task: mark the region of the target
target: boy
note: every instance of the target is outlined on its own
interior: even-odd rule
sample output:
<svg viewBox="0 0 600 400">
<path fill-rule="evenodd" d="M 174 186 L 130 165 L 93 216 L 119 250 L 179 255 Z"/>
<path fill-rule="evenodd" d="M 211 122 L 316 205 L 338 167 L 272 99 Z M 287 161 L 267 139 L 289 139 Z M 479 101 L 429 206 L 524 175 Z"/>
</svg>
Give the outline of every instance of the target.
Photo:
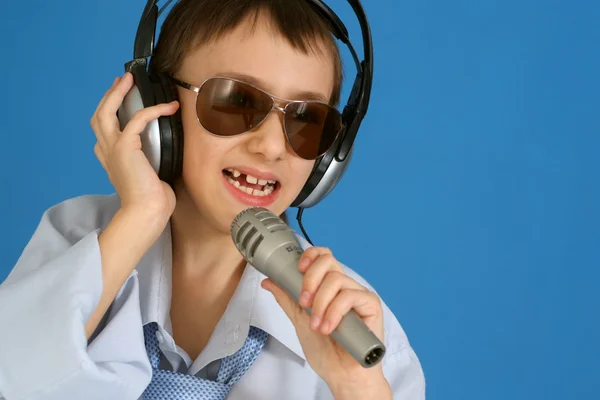
<svg viewBox="0 0 600 400">
<path fill-rule="evenodd" d="M 99 104 L 90 122 L 98 141 L 94 150 L 117 192 L 115 196 L 86 196 L 66 201 L 48 211 L 18 263 L 0 291 L 0 304 L 12 304 L 0 311 L 0 343 L 14 343 L 0 358 L 0 393 L 8 398 L 64 399 L 154 399 L 163 398 L 294 399 L 424 399 L 424 381 L 421 368 L 397 320 L 364 279 L 336 260 L 328 249 L 307 246 L 299 267 L 305 275 L 300 305 L 243 260 L 231 241 L 229 227 L 235 215 L 250 205 L 262 205 L 280 216 L 292 203 L 307 180 L 319 155 L 290 140 L 290 113 L 301 114 L 294 106 L 326 111 L 333 127 L 340 114 L 331 107 L 339 102 L 342 73 L 339 53 L 326 25 L 305 0 L 182 0 L 174 7 L 165 22 L 151 64 L 154 69 L 177 82 L 178 101 L 142 109 L 121 131 L 116 113 L 134 83 L 130 73 L 116 80 Z M 160 180 L 141 149 L 140 133 L 150 121 L 180 112 L 184 144 L 182 174 L 172 186 Z M 344 314 L 352 308 L 387 346 L 385 358 L 373 368 L 363 368 L 329 336 Z M 277 105 L 248 131 L 225 136 L 221 133 L 235 131 L 240 117 L 230 113 L 261 101 Z M 312 317 L 301 309 L 312 308 Z"/>
</svg>

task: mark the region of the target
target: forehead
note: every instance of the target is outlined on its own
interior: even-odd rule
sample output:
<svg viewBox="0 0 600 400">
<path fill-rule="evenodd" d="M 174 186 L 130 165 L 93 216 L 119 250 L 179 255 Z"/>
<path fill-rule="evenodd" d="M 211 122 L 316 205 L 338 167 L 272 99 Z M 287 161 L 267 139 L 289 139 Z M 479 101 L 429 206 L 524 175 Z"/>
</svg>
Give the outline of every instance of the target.
<svg viewBox="0 0 600 400">
<path fill-rule="evenodd" d="M 193 84 L 199 84 L 213 75 L 239 77 L 281 98 L 328 101 L 334 88 L 334 59 L 323 43 L 318 43 L 314 50 L 307 53 L 295 48 L 262 17 L 253 24 L 246 20 L 233 30 L 217 39 L 201 46 L 187 54 L 179 73 L 181 78 Z"/>
</svg>

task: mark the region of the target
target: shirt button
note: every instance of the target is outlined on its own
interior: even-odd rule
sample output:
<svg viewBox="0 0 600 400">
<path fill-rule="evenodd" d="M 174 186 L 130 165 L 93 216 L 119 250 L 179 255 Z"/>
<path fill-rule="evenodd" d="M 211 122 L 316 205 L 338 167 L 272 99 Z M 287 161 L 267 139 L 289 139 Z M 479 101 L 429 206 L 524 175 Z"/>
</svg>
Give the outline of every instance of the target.
<svg viewBox="0 0 600 400">
<path fill-rule="evenodd" d="M 157 339 L 159 343 L 163 343 L 164 342 L 164 338 L 163 334 L 159 331 L 157 331 L 156 334 Z"/>
<path fill-rule="evenodd" d="M 239 327 L 240 329 L 239 325 L 235 327 L 234 332 L 234 342 L 237 342 L 239 337 Z"/>
</svg>

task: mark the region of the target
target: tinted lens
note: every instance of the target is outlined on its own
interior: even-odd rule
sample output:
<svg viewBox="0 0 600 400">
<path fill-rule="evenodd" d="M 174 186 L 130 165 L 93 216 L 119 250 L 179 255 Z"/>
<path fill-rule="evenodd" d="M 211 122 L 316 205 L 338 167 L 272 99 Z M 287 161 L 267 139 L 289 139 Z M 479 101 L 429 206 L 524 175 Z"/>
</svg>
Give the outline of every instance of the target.
<svg viewBox="0 0 600 400">
<path fill-rule="evenodd" d="M 300 157 L 307 159 L 315 159 L 327 152 L 335 141 L 341 130 L 341 117 L 339 112 L 334 108 L 321 103 L 303 102 L 294 102 L 287 105 L 284 119 L 286 132 L 291 146 Z"/>
<path fill-rule="evenodd" d="M 262 121 L 272 108 L 272 99 L 266 94 L 246 84 L 223 78 L 213 78 L 206 81 L 199 91 L 196 106 L 197 115 L 200 122 L 205 129 L 214 134 L 224 136 L 231 136 L 243 133 L 252 129 Z"/>
</svg>

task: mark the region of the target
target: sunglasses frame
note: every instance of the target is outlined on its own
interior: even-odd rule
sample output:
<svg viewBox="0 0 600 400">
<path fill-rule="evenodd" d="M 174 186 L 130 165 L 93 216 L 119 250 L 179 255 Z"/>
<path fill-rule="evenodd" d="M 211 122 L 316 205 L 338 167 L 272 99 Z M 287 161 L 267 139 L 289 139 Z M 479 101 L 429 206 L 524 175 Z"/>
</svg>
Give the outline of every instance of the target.
<svg viewBox="0 0 600 400">
<path fill-rule="evenodd" d="M 290 100 L 281 98 L 251 84 L 242 80 L 224 76 L 213 76 L 205 79 L 198 87 L 169 75 L 169 79 L 176 85 L 195 93 L 195 106 L 197 110 L 197 105 L 199 93 L 203 86 L 210 80 L 219 79 L 227 80 L 248 86 L 270 97 L 272 102 L 271 108 L 260 122 L 252 128 L 238 134 L 232 135 L 221 135 L 208 130 L 199 119 L 197 111 L 196 116 L 197 121 L 206 131 L 215 136 L 222 137 L 232 137 L 237 136 L 251 132 L 260 127 L 273 110 L 278 110 L 284 115 L 284 119 L 282 125 L 285 137 L 287 142 L 296 155 L 307 160 L 315 160 L 321 157 L 329 151 L 334 145 L 345 128 L 343 114 L 334 107 L 327 103 L 316 101 Z M 328 149 L 319 154 L 313 158 L 306 158 L 300 155 L 292 145 L 290 139 L 285 123 L 286 111 L 287 107 L 291 104 L 297 104 L 304 103 L 322 105 L 336 111 L 340 120 L 340 129 L 335 133 L 335 137 Z"/>
</svg>

